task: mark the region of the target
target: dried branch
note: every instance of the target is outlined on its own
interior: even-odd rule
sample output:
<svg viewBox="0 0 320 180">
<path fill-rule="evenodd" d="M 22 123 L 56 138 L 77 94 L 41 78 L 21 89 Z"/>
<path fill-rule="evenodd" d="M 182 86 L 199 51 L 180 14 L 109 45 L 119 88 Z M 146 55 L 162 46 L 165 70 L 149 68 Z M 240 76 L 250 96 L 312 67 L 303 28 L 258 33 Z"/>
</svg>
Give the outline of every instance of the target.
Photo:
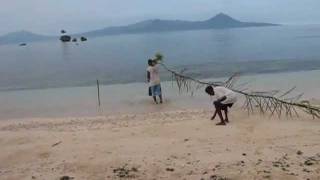
<svg viewBox="0 0 320 180">
<path fill-rule="evenodd" d="M 239 73 L 237 73 L 232 76 L 225 82 L 208 82 L 196 79 L 192 77 L 188 76 L 184 74 L 185 70 L 177 72 L 167 67 L 165 64 L 161 63 L 163 57 L 161 54 L 161 59 L 160 63 L 164 68 L 166 70 L 172 74 L 172 81 L 175 82 L 180 92 L 184 91 L 193 93 L 196 90 L 208 85 L 215 86 L 224 86 L 230 89 L 239 94 L 243 95 L 245 98 L 244 108 L 247 109 L 248 113 L 253 113 L 256 109 L 262 114 L 268 113 L 271 115 L 285 116 L 288 117 L 299 116 L 299 112 L 303 111 L 314 118 L 320 118 L 320 107 L 312 104 L 308 101 L 300 101 L 302 94 L 292 97 L 288 96 L 294 91 L 296 87 L 294 87 L 279 95 L 280 91 L 256 92 L 249 92 L 242 89 L 236 88 L 234 86 L 236 82 L 239 78 Z"/>
</svg>

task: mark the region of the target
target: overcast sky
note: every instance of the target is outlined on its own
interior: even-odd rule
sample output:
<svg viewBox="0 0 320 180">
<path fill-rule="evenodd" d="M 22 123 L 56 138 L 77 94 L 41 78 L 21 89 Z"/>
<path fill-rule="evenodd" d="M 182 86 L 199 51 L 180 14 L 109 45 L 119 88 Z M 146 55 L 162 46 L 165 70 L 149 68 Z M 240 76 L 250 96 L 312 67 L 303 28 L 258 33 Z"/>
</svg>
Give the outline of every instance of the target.
<svg viewBox="0 0 320 180">
<path fill-rule="evenodd" d="M 30 31 L 43 34 L 56 34 L 63 28 L 73 33 L 97 29 L 113 25 L 123 25 L 143 20 L 156 18 L 167 19 L 203 20 L 211 17 L 220 12 L 226 13 L 237 19 L 245 21 L 255 21 L 276 23 L 297 24 L 320 24 L 320 0 L 1 0 L 0 11 L 0 35 L 10 32 L 24 30 Z"/>
</svg>

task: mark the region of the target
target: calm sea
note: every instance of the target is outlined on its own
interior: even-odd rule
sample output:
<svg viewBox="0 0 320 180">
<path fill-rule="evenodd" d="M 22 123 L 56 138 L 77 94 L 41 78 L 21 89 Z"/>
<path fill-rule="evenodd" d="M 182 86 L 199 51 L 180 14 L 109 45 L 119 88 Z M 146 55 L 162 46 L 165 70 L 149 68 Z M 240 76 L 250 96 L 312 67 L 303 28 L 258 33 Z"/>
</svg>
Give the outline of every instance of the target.
<svg viewBox="0 0 320 180">
<path fill-rule="evenodd" d="M 310 25 L 306 26 L 288 26 L 194 31 L 108 36 L 91 39 L 77 45 L 73 43 L 62 43 L 58 41 L 31 43 L 24 47 L 13 45 L 0 46 L 0 91 L 0 119 L 43 117 L 87 116 L 104 115 L 111 113 L 134 112 L 149 112 L 188 108 L 200 108 L 211 109 L 210 99 L 201 91 L 197 92 L 193 98 L 186 94 L 180 95 L 170 82 L 162 83 L 165 99 L 165 104 L 160 106 L 154 106 L 151 99 L 147 95 L 147 86 L 144 82 L 145 76 L 146 61 L 157 52 L 164 54 L 166 64 L 177 69 L 187 67 L 190 74 L 202 78 L 209 78 L 227 76 L 235 72 L 250 73 L 270 73 L 266 74 L 244 76 L 243 81 L 250 82 L 250 88 L 254 90 L 268 90 L 287 89 L 297 85 L 297 93 L 305 92 L 305 99 L 315 98 L 320 99 L 320 67 L 320 25 Z M 106 85 L 101 87 L 102 108 L 97 108 L 97 91 L 95 86 L 96 78 Z M 166 79 L 167 75 L 163 71 L 162 78 Z"/>
<path fill-rule="evenodd" d="M 88 39 L 89 41 L 76 45 L 75 43 L 62 43 L 58 41 L 31 43 L 24 47 L 20 47 L 16 44 L 0 46 L 0 90 L 30 89 L 37 88 L 82 86 L 91 85 L 98 79 L 104 84 L 139 82 L 145 81 L 145 75 L 146 61 L 157 52 L 161 52 L 165 57 L 166 64 L 173 67 L 186 67 L 196 75 L 202 74 L 204 78 L 225 76 L 236 71 L 247 73 L 274 72 L 295 70 L 320 69 L 320 25 L 306 25 L 302 26 L 288 26 L 211 30 L 189 31 L 111 36 Z"/>
</svg>

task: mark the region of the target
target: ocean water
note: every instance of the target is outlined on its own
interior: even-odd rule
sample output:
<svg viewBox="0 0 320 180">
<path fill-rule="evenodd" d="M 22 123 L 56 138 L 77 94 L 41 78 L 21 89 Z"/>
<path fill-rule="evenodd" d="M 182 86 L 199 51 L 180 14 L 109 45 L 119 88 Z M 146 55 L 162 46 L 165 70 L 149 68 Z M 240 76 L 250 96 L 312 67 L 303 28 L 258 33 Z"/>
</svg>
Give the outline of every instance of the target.
<svg viewBox="0 0 320 180">
<path fill-rule="evenodd" d="M 287 26 L 210 30 L 141 34 L 109 36 L 94 38 L 79 44 L 54 41 L 31 43 L 24 47 L 20 47 L 16 44 L 0 46 L 0 119 L 7 119 L 41 117 L 92 116 L 119 113 L 137 113 L 162 111 L 189 108 L 198 108 L 211 109 L 212 105 L 209 97 L 204 94 L 202 89 L 192 97 L 188 94 L 180 94 L 175 86 L 169 81 L 162 84 L 166 104 L 155 106 L 147 93 L 147 84 L 145 84 L 145 77 L 146 61 L 158 51 L 165 55 L 165 64 L 176 69 L 188 68 L 188 75 L 199 78 L 216 78 L 227 77 L 235 72 L 241 72 L 243 75 L 242 82 L 250 82 L 248 89 L 257 90 L 284 90 L 297 85 L 296 93 L 304 92 L 306 99 L 320 99 L 320 50 L 320 25 L 305 25 L 303 26 Z M 102 83 L 101 92 L 102 107 L 98 108 L 97 100 L 96 78 Z M 163 80 L 169 80 L 169 75 L 163 70 L 161 74 Z"/>
<path fill-rule="evenodd" d="M 8 91 L 0 92 L 0 120 L 9 119 L 52 117 L 72 117 L 95 116 L 114 114 L 122 114 L 156 112 L 169 111 L 194 108 L 209 110 L 213 108 L 211 99 L 204 92 L 203 88 L 195 92 L 192 97 L 190 93 L 180 93 L 175 85 L 171 82 L 162 82 L 162 88 L 165 102 L 161 105 L 154 105 L 152 98 L 147 95 L 147 83 L 138 83 L 107 85 L 101 86 L 101 108 L 98 107 L 97 94 L 97 88 L 93 86 L 84 87 L 59 88 L 16 91 Z M 250 91 L 263 91 L 282 90 L 283 92 L 295 86 L 296 88 L 292 95 L 297 95 L 304 92 L 303 99 L 320 101 L 320 70 L 306 71 L 265 74 L 241 76 L 237 84 L 249 83 L 245 86 Z M 222 81 L 227 78 L 220 78 L 218 79 L 209 79 L 206 81 Z M 242 104 L 240 100 L 235 107 L 240 108 Z M 241 101 L 241 96 L 238 97 Z"/>
<path fill-rule="evenodd" d="M 172 67 L 188 67 L 190 72 L 203 78 L 227 76 L 237 71 L 245 73 L 276 72 L 295 70 L 320 69 L 320 25 L 286 26 L 274 27 L 244 28 L 211 30 L 185 31 L 175 32 L 108 36 L 90 39 L 77 45 L 73 43 L 62 43 L 58 41 L 31 43 L 24 47 L 20 47 L 16 44 L 0 46 L 0 90 L 10 90 L 40 88 L 81 86 L 94 85 L 97 78 L 104 84 L 139 82 L 145 81 L 145 75 L 146 61 L 157 52 L 163 53 L 165 57 L 165 63 Z"/>
</svg>

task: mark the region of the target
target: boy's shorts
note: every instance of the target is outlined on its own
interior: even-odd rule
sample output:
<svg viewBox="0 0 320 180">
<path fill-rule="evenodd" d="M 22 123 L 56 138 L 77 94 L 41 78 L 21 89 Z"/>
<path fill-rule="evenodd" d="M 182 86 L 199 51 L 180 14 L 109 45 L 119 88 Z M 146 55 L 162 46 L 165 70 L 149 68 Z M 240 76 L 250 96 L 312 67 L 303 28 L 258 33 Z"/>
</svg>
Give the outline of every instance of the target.
<svg viewBox="0 0 320 180">
<path fill-rule="evenodd" d="M 233 105 L 233 103 L 224 104 L 219 101 L 216 101 L 213 103 L 214 105 L 219 107 L 223 110 L 227 109 L 229 107 L 230 109 Z"/>
<path fill-rule="evenodd" d="M 151 92 L 152 96 L 160 96 L 162 94 L 161 89 L 161 85 L 159 84 L 157 85 L 151 86 Z"/>
</svg>

